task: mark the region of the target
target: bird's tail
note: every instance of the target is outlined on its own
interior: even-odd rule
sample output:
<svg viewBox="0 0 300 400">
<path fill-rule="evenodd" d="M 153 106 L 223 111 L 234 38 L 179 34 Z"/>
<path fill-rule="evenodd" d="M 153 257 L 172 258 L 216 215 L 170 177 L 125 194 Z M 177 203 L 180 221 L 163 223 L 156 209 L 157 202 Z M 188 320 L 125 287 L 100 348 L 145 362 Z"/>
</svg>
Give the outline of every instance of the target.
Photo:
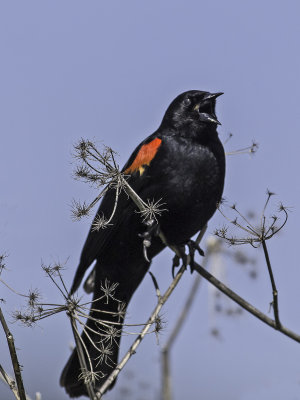
<svg viewBox="0 0 300 400">
<path fill-rule="evenodd" d="M 70 397 L 78 397 L 82 395 L 88 395 L 85 380 L 90 379 L 95 392 L 98 391 L 104 382 L 115 368 L 118 362 L 119 346 L 123 323 L 127 306 L 134 292 L 143 278 L 149 267 L 150 263 L 143 259 L 132 261 L 125 269 L 124 265 L 118 266 L 113 265 L 105 266 L 103 264 L 95 266 L 94 295 L 88 318 L 80 338 L 81 347 L 84 354 L 87 371 L 82 371 L 76 349 L 72 353 L 62 373 L 60 381 L 61 386 L 63 386 Z M 84 318 L 87 313 L 84 306 L 78 306 L 76 312 L 78 318 Z M 78 327 L 79 325 L 78 320 L 76 320 Z M 109 389 L 114 385 L 112 384 Z"/>
<path fill-rule="evenodd" d="M 82 370 L 79 360 L 76 347 L 73 351 L 62 373 L 60 380 L 60 384 L 65 387 L 66 391 L 70 397 L 78 397 L 84 395 L 88 396 L 85 380 L 90 380 L 95 392 L 99 389 L 118 363 L 118 357 L 120 340 L 122 329 L 122 325 L 129 300 L 131 296 L 126 296 L 118 300 L 118 289 L 117 284 L 106 279 L 97 282 L 100 289 L 94 291 L 94 296 L 88 318 L 80 338 L 81 348 L 84 354 L 87 370 Z M 77 317 L 81 319 L 85 313 L 84 307 L 78 307 L 77 313 Z M 76 319 L 77 326 L 80 326 Z"/>
</svg>

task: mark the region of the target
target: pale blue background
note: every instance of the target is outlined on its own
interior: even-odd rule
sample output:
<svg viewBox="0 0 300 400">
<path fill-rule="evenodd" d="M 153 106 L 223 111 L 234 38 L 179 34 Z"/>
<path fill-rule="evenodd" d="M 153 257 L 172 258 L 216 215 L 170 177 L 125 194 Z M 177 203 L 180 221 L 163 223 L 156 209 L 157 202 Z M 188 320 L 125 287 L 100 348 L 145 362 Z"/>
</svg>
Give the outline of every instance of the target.
<svg viewBox="0 0 300 400">
<path fill-rule="evenodd" d="M 222 125 L 219 130 L 222 141 L 230 131 L 235 136 L 227 146 L 229 150 L 245 146 L 255 139 L 261 145 L 256 157 L 238 156 L 229 158 L 224 196 L 239 204 L 241 209 L 259 211 L 264 201 L 267 187 L 279 194 L 270 210 L 271 215 L 280 199 L 293 209 L 286 229 L 269 244 L 279 292 L 281 320 L 286 325 L 300 333 L 299 252 L 299 168 L 300 100 L 299 1 L 220 0 L 210 1 L 103 1 L 97 0 L 1 1 L 0 5 L 0 44 L 1 48 L 0 117 L 1 144 L 0 151 L 0 251 L 9 253 L 6 281 L 22 292 L 38 286 L 46 301 L 60 302 L 59 294 L 40 270 L 40 263 L 69 259 L 65 277 L 70 285 L 90 221 L 72 222 L 70 218 L 71 198 L 92 199 L 95 194 L 88 186 L 72 180 L 72 144 L 81 137 L 96 138 L 118 151 L 120 164 L 124 163 L 137 143 L 157 128 L 168 104 L 180 92 L 191 89 L 226 92 L 218 101 L 217 113 Z M 223 339 L 217 340 L 209 334 L 212 322 L 208 306 L 207 284 L 203 284 L 188 321 L 174 349 L 172 367 L 175 400 L 182 398 L 216 400 L 221 398 L 235 400 L 300 400 L 300 348 L 298 344 L 279 334 L 249 315 L 233 318 L 215 316 Z M 42 322 L 33 330 L 12 325 L 24 370 L 25 385 L 30 395 L 39 390 L 45 399 L 67 399 L 58 384 L 60 372 L 69 354 L 68 344 L 72 339 L 67 317 L 59 316 Z M 107 399 L 157 399 L 160 385 L 159 366 L 159 349 L 154 336 L 149 336 L 129 364 L 117 388 Z M 227 281 L 230 286 L 262 310 L 268 312 L 271 293 L 266 268 L 257 250 L 249 255 L 258 257 L 259 280 L 251 281 L 243 270 L 227 260 Z M 130 322 L 144 321 L 155 303 L 153 286 L 148 276 L 136 294 L 130 308 Z M 162 315 L 169 323 L 161 338 L 163 344 L 191 284 L 191 277 L 188 273 Z M 170 280 L 170 253 L 165 253 L 152 265 L 163 290 Z M 23 303 L 1 286 L 1 297 L 7 298 L 6 315 Z M 1 332 L 1 363 L 11 372 L 4 337 Z M 217 214 L 210 224 L 209 232 L 224 222 Z M 13 398 L 8 390 L 0 383 L 1 400 Z M 120 388 L 129 385 L 135 393 L 120 395 Z M 131 339 L 123 340 L 124 351 Z"/>
</svg>

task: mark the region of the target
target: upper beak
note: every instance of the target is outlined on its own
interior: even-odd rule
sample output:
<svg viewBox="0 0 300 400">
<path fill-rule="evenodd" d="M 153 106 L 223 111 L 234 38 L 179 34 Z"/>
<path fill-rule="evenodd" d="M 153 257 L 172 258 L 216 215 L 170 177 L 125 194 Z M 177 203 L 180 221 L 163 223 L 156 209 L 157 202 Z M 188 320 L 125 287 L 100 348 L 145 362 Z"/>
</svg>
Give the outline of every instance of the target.
<svg viewBox="0 0 300 400">
<path fill-rule="evenodd" d="M 224 94 L 223 92 L 220 92 L 216 93 L 209 93 L 206 95 L 205 96 L 203 100 L 210 100 L 215 99 L 220 96 Z"/>
</svg>

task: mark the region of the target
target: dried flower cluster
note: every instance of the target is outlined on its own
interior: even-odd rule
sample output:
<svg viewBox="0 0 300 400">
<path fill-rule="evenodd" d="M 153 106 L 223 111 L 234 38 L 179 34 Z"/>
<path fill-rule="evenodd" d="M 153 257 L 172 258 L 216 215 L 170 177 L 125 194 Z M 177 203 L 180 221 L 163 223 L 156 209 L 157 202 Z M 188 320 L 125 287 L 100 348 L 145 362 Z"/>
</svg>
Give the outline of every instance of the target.
<svg viewBox="0 0 300 400">
<path fill-rule="evenodd" d="M 85 202 L 82 203 L 73 199 L 72 208 L 72 218 L 78 220 L 84 216 L 88 216 L 91 210 L 103 197 L 109 189 L 115 190 L 115 200 L 113 209 L 110 216 L 105 216 L 101 214 L 97 214 L 92 224 L 92 230 L 95 231 L 106 228 L 112 224 L 112 220 L 116 210 L 119 197 L 121 192 L 124 191 L 128 197 L 134 197 L 139 206 L 139 212 L 144 222 L 153 221 L 157 222 L 157 216 L 160 216 L 166 209 L 161 207 L 165 204 L 160 201 L 156 201 L 149 199 L 143 202 L 127 183 L 128 176 L 121 172 L 119 166 L 116 162 L 115 157 L 115 152 L 109 147 L 103 146 L 103 150 L 101 153 L 92 141 L 82 139 L 74 146 L 75 152 L 75 158 L 80 160 L 81 165 L 76 167 L 74 175 L 76 179 L 80 179 L 84 181 L 93 184 L 98 190 L 101 185 L 105 187 L 89 205 Z"/>
<path fill-rule="evenodd" d="M 5 254 L 0 254 L 0 277 L 2 272 L 6 267 L 5 260 L 7 257 L 8 256 L 4 253 Z"/>
<path fill-rule="evenodd" d="M 261 216 L 260 220 L 256 226 L 245 216 L 241 213 L 235 203 L 229 207 L 236 216 L 232 219 L 228 218 L 222 208 L 224 201 L 217 207 L 220 212 L 228 222 L 241 230 L 247 236 L 237 236 L 229 234 L 229 227 L 225 225 L 220 228 L 215 230 L 215 235 L 225 240 L 230 245 L 250 244 L 254 247 L 259 246 L 262 242 L 270 239 L 284 227 L 288 219 L 288 208 L 284 206 L 281 202 L 278 207 L 278 213 L 283 213 L 284 217 L 282 221 L 279 216 L 275 214 L 267 218 L 265 214 L 270 198 L 275 194 L 267 190 L 267 197 Z"/>
<path fill-rule="evenodd" d="M 81 368 L 81 372 L 78 378 L 83 380 L 85 384 L 94 384 L 96 380 L 105 377 L 101 370 L 101 365 L 106 364 L 112 367 L 113 363 L 111 358 L 113 345 L 118 343 L 118 339 L 123 334 L 127 334 L 139 335 L 139 332 L 132 332 L 132 327 L 145 327 L 148 323 L 127 324 L 123 324 L 126 311 L 126 305 L 116 298 L 116 290 L 119 283 L 112 283 L 107 280 L 99 283 L 101 292 L 103 293 L 100 297 L 90 302 L 85 302 L 74 295 L 70 296 L 62 275 L 62 271 L 66 266 L 60 263 L 56 263 L 48 265 L 42 264 L 42 268 L 57 288 L 62 296 L 64 300 L 62 304 L 44 303 L 38 289 L 29 290 L 28 294 L 21 294 L 21 296 L 26 298 L 26 305 L 23 309 L 14 311 L 12 315 L 14 321 L 21 323 L 25 326 L 30 327 L 34 325 L 41 320 L 62 312 L 67 314 L 71 322 L 75 338 L 76 344 L 80 346 L 88 362 L 85 368 Z M 117 311 L 111 312 L 92 308 L 93 311 L 99 313 L 111 313 L 115 319 L 115 323 L 93 317 L 88 314 L 91 305 L 96 302 L 104 299 L 106 304 L 111 301 L 117 302 Z M 93 368 L 93 364 L 83 340 L 82 332 L 90 342 L 92 341 L 91 334 L 96 335 L 98 339 L 93 339 L 93 346 L 97 349 L 98 355 L 96 359 L 97 372 Z M 163 325 L 161 318 L 158 314 L 150 325 L 154 329 L 148 333 L 154 332 L 157 335 L 161 332 Z M 91 318 L 96 322 L 97 332 L 84 323 L 86 318 Z M 83 329 L 80 334 L 77 324 Z M 125 328 L 130 327 L 130 332 Z"/>
</svg>

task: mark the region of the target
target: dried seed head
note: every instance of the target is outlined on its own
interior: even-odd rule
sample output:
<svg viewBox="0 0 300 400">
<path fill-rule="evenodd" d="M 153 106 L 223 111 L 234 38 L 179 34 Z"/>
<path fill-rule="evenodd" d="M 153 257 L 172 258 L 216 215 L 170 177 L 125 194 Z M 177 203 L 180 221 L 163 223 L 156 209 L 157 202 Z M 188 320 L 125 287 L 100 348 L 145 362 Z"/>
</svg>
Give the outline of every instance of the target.
<svg viewBox="0 0 300 400">
<path fill-rule="evenodd" d="M 113 225 L 108 222 L 110 221 L 106 219 L 103 214 L 101 215 L 97 214 L 92 224 L 92 231 L 99 231 L 99 230 L 107 228 L 107 227 Z"/>
<path fill-rule="evenodd" d="M 28 296 L 28 303 L 29 307 L 34 308 L 39 300 L 41 296 L 38 289 L 33 289 L 35 290 L 30 290 Z"/>
<path fill-rule="evenodd" d="M 85 202 L 82 203 L 82 205 L 79 201 L 73 200 L 72 205 L 71 214 L 72 212 L 72 219 L 74 220 L 78 220 L 82 218 L 84 216 L 88 216 L 90 211 L 89 208 Z"/>
<path fill-rule="evenodd" d="M 0 276 L 2 272 L 5 268 L 6 270 L 5 258 L 6 260 L 7 256 L 6 254 L 0 254 Z"/>
</svg>

